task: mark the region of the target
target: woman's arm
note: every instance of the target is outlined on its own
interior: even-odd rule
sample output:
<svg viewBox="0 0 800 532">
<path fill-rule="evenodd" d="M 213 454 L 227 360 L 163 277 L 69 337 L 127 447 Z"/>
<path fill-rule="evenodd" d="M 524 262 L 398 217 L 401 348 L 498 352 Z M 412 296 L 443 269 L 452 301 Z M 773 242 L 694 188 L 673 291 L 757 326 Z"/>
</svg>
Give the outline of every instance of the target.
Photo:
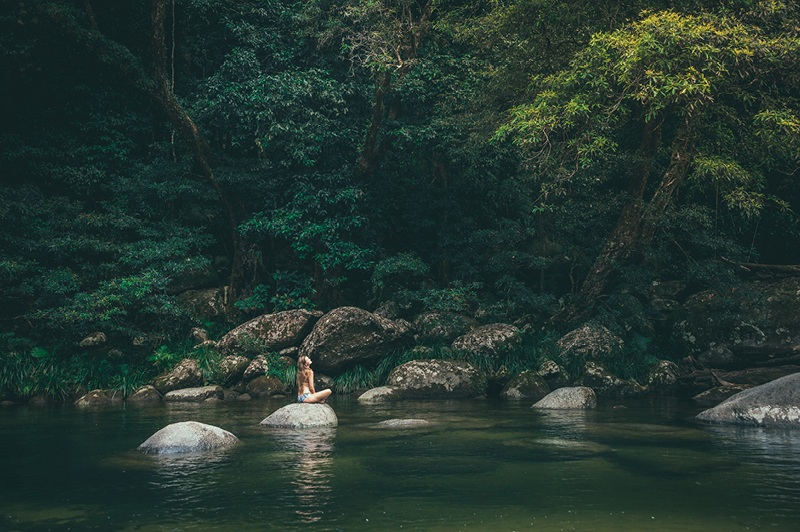
<svg viewBox="0 0 800 532">
<path fill-rule="evenodd" d="M 309 370 L 309 375 L 308 373 L 309 379 L 308 385 L 312 394 L 316 393 L 314 385 L 314 381 L 315 381 L 313 370 Z"/>
</svg>

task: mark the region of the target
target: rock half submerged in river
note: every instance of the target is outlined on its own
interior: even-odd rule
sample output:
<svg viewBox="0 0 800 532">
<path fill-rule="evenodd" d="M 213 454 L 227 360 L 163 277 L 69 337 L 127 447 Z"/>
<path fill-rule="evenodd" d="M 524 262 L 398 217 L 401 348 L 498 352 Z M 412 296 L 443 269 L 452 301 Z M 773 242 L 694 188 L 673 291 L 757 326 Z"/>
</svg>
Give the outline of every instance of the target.
<svg viewBox="0 0 800 532">
<path fill-rule="evenodd" d="M 718 405 L 697 415 L 698 420 L 714 423 L 793 428 L 800 428 L 800 373 L 795 373 L 733 395 Z"/>
<path fill-rule="evenodd" d="M 401 388 L 394 386 L 382 386 L 365 391 L 365 393 L 358 397 L 358 402 L 364 404 L 382 403 L 404 399 L 404 392 Z"/>
<path fill-rule="evenodd" d="M 428 425 L 430 424 L 427 420 L 419 419 L 390 419 L 376 424 L 376 428 L 410 428 Z"/>
<path fill-rule="evenodd" d="M 328 404 L 312 403 L 296 403 L 287 405 L 274 412 L 260 423 L 263 426 L 278 428 L 301 428 L 324 427 L 336 427 L 338 424 L 338 419 L 333 409 Z"/>
<path fill-rule="evenodd" d="M 586 409 L 595 408 L 597 401 L 595 393 L 591 388 L 585 387 L 566 387 L 555 390 L 533 405 L 532 408 L 541 409 Z"/>
<path fill-rule="evenodd" d="M 201 451 L 234 444 L 239 441 L 235 435 L 218 427 L 192 421 L 170 424 L 154 434 L 137 448 L 149 454 L 157 454 Z"/>
<path fill-rule="evenodd" d="M 223 389 L 219 386 L 214 385 L 208 386 L 180 389 L 169 392 L 163 396 L 163 401 L 168 402 L 186 402 L 197 403 L 202 402 L 210 398 L 215 397 L 218 399 L 224 399 Z"/>
</svg>

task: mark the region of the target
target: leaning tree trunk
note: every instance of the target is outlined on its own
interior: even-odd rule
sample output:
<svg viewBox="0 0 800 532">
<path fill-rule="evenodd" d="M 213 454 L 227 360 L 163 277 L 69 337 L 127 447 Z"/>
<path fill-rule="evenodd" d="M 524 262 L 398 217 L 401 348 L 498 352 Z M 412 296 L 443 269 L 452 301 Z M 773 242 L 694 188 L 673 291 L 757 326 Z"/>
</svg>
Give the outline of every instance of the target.
<svg viewBox="0 0 800 532">
<path fill-rule="evenodd" d="M 605 293 L 612 275 L 621 263 L 626 260 L 642 245 L 648 245 L 651 241 L 654 229 L 654 220 L 665 211 L 674 191 L 684 181 L 688 168 L 693 142 L 691 116 L 687 115 L 682 121 L 672 145 L 671 161 L 654 196 L 649 203 L 646 209 L 643 209 L 643 195 L 647 183 L 652 156 L 658 148 L 661 120 L 645 127 L 642 140 L 642 160 L 629 186 L 628 199 L 613 230 L 583 283 L 576 302 L 554 318 L 560 321 L 570 321 L 583 316 L 587 308 Z"/>
</svg>

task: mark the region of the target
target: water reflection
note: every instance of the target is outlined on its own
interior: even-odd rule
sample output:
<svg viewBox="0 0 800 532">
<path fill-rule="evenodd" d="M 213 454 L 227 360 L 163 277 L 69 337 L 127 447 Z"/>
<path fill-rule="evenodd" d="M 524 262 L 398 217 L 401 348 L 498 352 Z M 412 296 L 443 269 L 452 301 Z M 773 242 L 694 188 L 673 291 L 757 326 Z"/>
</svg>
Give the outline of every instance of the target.
<svg viewBox="0 0 800 532">
<path fill-rule="evenodd" d="M 203 506 L 204 511 L 212 511 L 220 509 L 209 504 L 214 498 L 207 495 L 222 489 L 219 485 L 221 478 L 216 472 L 230 462 L 230 456 L 234 452 L 232 447 L 223 447 L 215 449 L 196 452 L 143 455 L 145 459 L 149 460 L 154 466 L 156 477 L 150 481 L 150 485 L 162 492 L 162 505 L 173 510 L 179 510 L 190 511 L 199 506 L 200 501 L 204 501 Z"/>
<path fill-rule="evenodd" d="M 334 438 L 337 430 L 333 428 L 313 428 L 315 429 L 273 431 L 272 435 L 279 447 L 289 452 L 286 465 L 292 470 L 292 477 L 289 483 L 291 492 L 285 497 L 301 523 L 313 523 L 322 519 L 332 496 L 333 460 Z"/>
</svg>

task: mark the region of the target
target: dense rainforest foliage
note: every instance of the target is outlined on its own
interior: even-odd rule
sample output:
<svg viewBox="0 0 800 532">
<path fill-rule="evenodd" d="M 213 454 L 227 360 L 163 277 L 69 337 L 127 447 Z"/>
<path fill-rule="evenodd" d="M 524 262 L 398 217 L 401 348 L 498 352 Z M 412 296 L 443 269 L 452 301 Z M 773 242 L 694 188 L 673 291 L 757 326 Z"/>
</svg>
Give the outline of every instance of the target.
<svg viewBox="0 0 800 532">
<path fill-rule="evenodd" d="M 594 317 L 626 335 L 653 336 L 630 326 L 632 310 L 621 295 L 640 292 L 657 281 L 680 281 L 696 290 L 735 283 L 735 263 L 800 264 L 800 68 L 800 9 L 796 2 L 773 0 L 641 0 L 621 3 L 608 0 L 307 0 L 185 0 L 83 1 L 3 0 L 0 18 L 2 121 L 0 136 L 0 341 L 3 394 L 49 392 L 69 373 L 78 384 L 119 385 L 156 367 L 200 324 L 219 333 L 255 314 L 303 307 L 324 310 L 347 304 L 372 310 L 390 300 L 409 314 L 428 309 L 480 314 L 483 320 L 530 323 L 539 331 Z M 203 323 L 175 298 L 186 287 L 224 287 L 227 322 Z M 96 358 L 78 344 L 93 331 L 102 331 L 120 348 Z M 38 381 L 25 381 L 37 367 Z"/>
</svg>

